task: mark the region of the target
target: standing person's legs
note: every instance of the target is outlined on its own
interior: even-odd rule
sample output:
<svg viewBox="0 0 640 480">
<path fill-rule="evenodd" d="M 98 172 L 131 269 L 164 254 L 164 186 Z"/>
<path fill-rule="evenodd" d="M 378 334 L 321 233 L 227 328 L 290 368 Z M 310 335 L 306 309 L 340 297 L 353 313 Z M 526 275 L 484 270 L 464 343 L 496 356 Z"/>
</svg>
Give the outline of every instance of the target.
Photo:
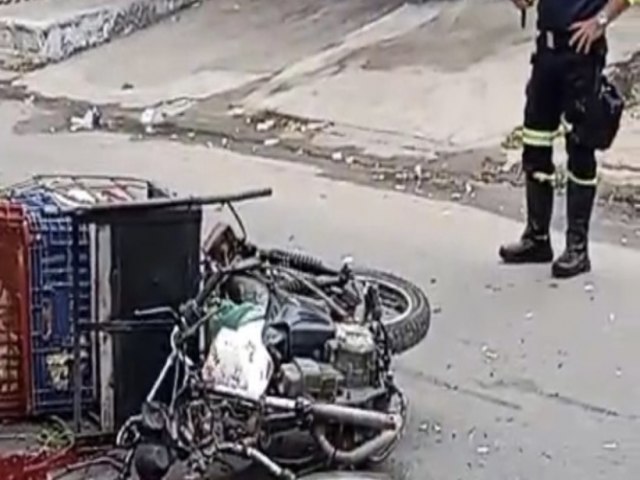
<svg viewBox="0 0 640 480">
<path fill-rule="evenodd" d="M 567 223 L 565 252 L 553 263 L 552 275 L 559 278 L 568 278 L 591 270 L 591 266 L 588 251 L 588 241 L 589 225 L 596 194 L 597 179 L 595 149 L 589 145 L 589 135 L 588 128 L 581 128 L 587 120 L 585 106 L 596 93 L 599 88 L 599 81 L 605 61 L 605 53 L 600 52 L 588 56 L 573 54 L 567 60 L 565 83 L 566 98 L 565 115 L 571 130 L 566 136 L 566 145 L 568 157 L 567 172 Z"/>
<path fill-rule="evenodd" d="M 505 263 L 544 263 L 553 261 L 553 253 L 550 242 L 549 229 L 553 209 L 555 169 L 552 159 L 553 142 L 559 127 L 562 108 L 562 86 L 561 77 L 558 73 L 556 55 L 551 51 L 541 50 L 532 57 L 532 72 L 528 85 L 523 134 L 523 143 L 524 147 L 522 160 L 525 177 L 526 205 L 526 226 L 523 234 L 518 242 L 500 247 L 499 254 Z"/>
</svg>

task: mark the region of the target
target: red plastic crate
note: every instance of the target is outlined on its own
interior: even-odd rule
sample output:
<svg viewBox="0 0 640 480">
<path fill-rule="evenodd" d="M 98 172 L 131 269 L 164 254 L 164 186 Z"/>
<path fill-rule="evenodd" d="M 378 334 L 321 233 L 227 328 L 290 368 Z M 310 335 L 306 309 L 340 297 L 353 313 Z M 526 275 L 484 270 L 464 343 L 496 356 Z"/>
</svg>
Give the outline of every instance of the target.
<svg viewBox="0 0 640 480">
<path fill-rule="evenodd" d="M 49 451 L 43 450 L 39 452 L 29 453 L 18 453 L 5 456 L 0 456 L 0 477 L 4 480 L 48 480 L 51 476 L 51 472 L 64 467 L 77 461 L 77 456 L 74 448 L 66 448 L 68 449 Z"/>
<path fill-rule="evenodd" d="M 0 199 L 0 420 L 25 417 L 31 410 L 30 378 L 31 360 L 29 314 L 29 231 L 24 209 L 19 204 Z"/>
</svg>

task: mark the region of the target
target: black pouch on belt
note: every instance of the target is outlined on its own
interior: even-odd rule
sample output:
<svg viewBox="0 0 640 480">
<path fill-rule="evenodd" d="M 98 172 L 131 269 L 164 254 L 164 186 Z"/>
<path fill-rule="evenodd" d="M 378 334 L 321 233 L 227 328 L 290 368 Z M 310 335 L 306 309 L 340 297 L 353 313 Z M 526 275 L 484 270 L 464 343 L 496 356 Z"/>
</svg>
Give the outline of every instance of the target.
<svg viewBox="0 0 640 480">
<path fill-rule="evenodd" d="M 625 103 L 617 88 L 610 82 L 606 76 L 602 74 L 596 93 L 585 100 L 583 117 L 581 122 L 575 126 L 573 133 L 580 144 L 598 150 L 605 150 L 610 148 L 618 132 Z"/>
</svg>

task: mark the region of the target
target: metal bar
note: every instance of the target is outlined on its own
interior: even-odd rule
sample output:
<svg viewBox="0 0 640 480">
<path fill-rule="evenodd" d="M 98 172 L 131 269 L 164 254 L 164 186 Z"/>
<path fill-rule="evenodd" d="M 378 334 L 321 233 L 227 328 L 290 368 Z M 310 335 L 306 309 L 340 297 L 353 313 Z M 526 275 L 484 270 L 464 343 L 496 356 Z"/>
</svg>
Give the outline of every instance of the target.
<svg viewBox="0 0 640 480">
<path fill-rule="evenodd" d="M 156 394 L 161 385 L 164 378 L 171 367 L 174 363 L 177 357 L 177 354 L 174 350 L 167 358 L 159 375 L 153 385 L 146 398 L 147 402 L 153 401 Z"/>
<path fill-rule="evenodd" d="M 84 331 L 103 331 L 112 333 L 145 331 L 150 330 L 166 329 L 175 326 L 175 320 L 157 320 L 146 320 L 142 322 L 137 320 L 129 321 L 121 321 L 119 320 L 107 322 L 84 322 L 79 328 Z"/>
<path fill-rule="evenodd" d="M 267 197 L 272 195 L 272 189 L 268 188 L 251 190 L 235 194 L 194 197 L 175 198 L 163 199 L 154 199 L 136 202 L 109 204 L 102 204 L 76 207 L 65 210 L 66 213 L 70 213 L 80 217 L 88 217 L 102 213 L 116 211 L 123 211 L 141 209 L 147 209 L 173 207 L 187 207 L 207 205 L 231 203 Z"/>
<path fill-rule="evenodd" d="M 81 359 L 80 326 L 79 292 L 80 288 L 79 271 L 79 223 L 76 218 L 72 218 L 72 313 L 73 339 L 73 409 L 74 431 L 80 434 L 82 419 L 82 382 Z"/>
</svg>

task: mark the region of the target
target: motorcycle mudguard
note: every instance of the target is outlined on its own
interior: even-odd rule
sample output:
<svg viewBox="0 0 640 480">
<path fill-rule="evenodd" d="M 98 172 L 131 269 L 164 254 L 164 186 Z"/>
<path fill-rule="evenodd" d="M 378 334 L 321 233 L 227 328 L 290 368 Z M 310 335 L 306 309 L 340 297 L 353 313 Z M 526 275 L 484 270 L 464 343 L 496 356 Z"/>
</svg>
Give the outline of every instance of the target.
<svg viewBox="0 0 640 480">
<path fill-rule="evenodd" d="M 263 395 L 267 388 L 274 368 L 273 361 L 262 340 L 262 334 L 265 322 L 261 320 L 254 320 L 235 329 L 223 327 L 217 333 L 211 344 L 203 369 L 203 378 L 205 382 L 230 388 L 241 390 L 251 398 L 257 400 Z"/>
</svg>

